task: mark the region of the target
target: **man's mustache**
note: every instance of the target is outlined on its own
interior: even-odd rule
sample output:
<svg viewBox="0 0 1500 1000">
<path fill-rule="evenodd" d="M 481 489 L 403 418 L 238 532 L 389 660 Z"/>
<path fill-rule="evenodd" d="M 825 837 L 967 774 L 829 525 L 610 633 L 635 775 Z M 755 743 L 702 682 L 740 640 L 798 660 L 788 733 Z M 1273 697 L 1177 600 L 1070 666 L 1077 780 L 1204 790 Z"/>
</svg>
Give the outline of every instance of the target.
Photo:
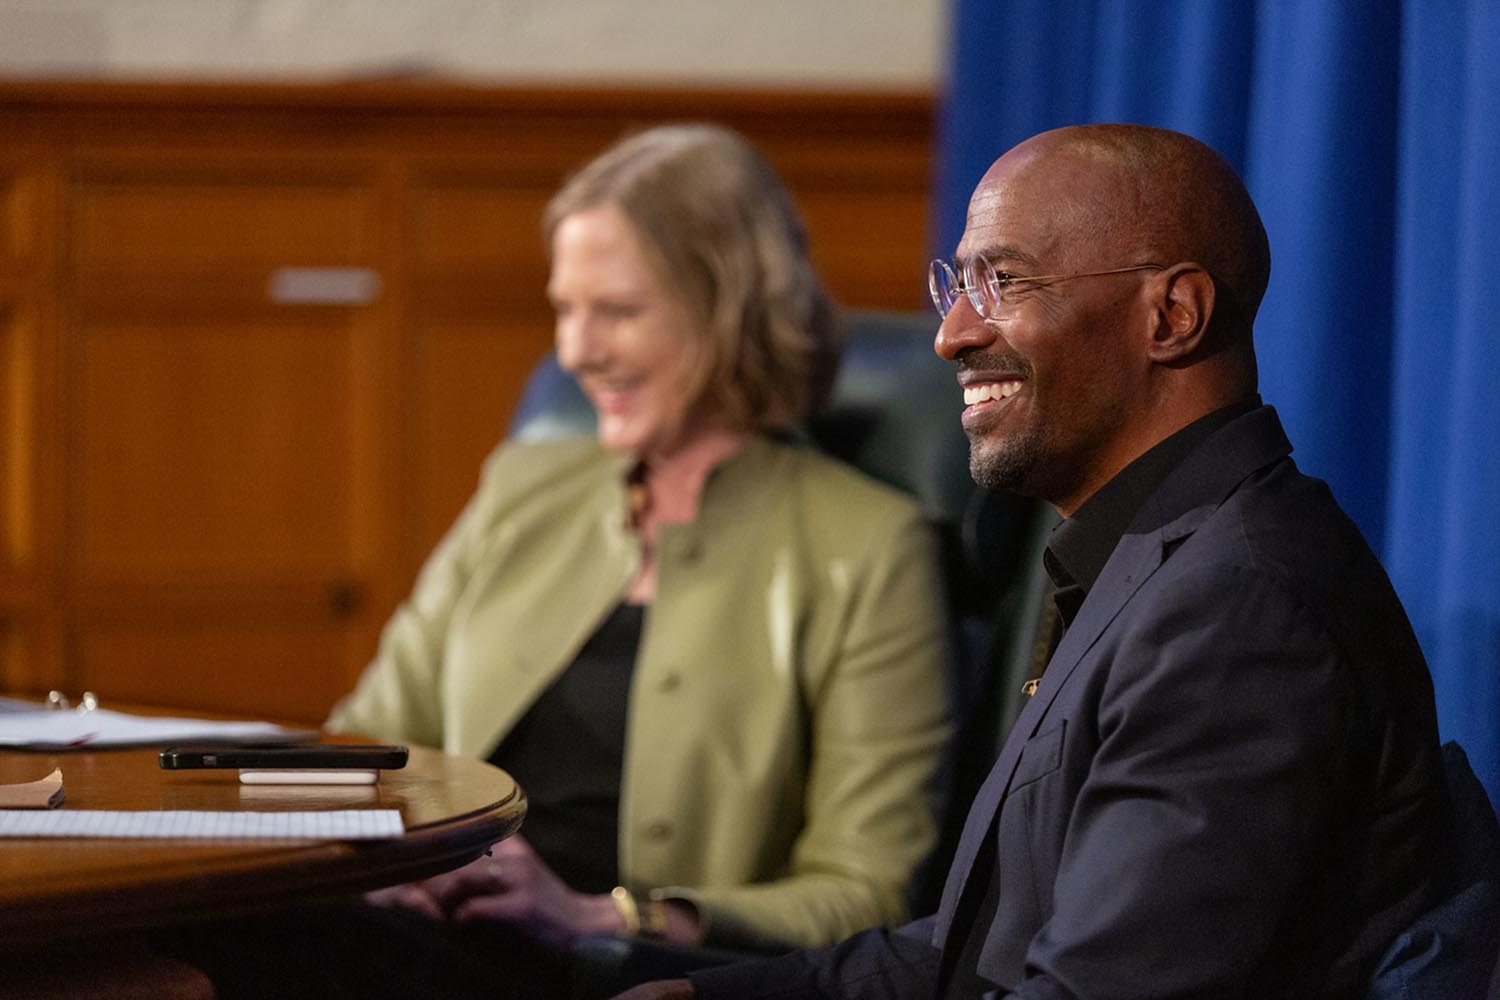
<svg viewBox="0 0 1500 1000">
<path fill-rule="evenodd" d="M 1005 379 L 1028 379 L 1032 374 L 1032 366 L 1020 355 L 1004 350 L 982 350 L 976 347 L 964 348 L 958 353 L 956 360 L 960 373 L 970 373 L 981 374 L 1000 380 Z"/>
</svg>

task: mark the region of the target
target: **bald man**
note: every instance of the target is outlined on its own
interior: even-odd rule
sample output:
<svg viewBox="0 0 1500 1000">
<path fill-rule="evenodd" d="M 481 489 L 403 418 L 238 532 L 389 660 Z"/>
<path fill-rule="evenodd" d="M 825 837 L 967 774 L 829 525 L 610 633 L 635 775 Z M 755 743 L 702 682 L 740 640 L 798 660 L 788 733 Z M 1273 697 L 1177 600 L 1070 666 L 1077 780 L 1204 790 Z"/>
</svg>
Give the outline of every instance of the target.
<svg viewBox="0 0 1500 1000">
<path fill-rule="evenodd" d="M 1363 997 L 1383 951 L 1440 893 L 1450 836 L 1430 677 L 1403 610 L 1376 558 L 1322 483 L 1299 473 L 1274 410 L 1259 401 L 1251 327 L 1270 272 L 1268 241 L 1254 206 L 1236 174 L 1208 147 L 1178 132 L 1100 124 L 1041 133 L 994 163 L 975 191 L 955 259 L 932 266 L 933 297 L 944 316 L 935 349 L 958 367 L 973 474 L 980 483 L 1047 499 L 1065 518 L 1046 548 L 1062 637 L 971 810 L 937 915 L 895 931 L 870 930 L 832 949 L 697 973 L 691 980 L 645 987 L 627 997 L 1054 998 L 1193 997 Z"/>
</svg>

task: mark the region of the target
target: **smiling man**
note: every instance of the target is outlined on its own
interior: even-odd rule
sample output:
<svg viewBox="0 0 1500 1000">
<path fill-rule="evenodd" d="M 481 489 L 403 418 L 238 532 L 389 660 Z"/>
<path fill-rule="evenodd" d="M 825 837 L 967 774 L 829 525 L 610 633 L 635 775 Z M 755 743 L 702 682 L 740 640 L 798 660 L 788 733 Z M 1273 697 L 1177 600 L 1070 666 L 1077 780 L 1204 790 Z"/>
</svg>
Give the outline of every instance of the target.
<svg viewBox="0 0 1500 1000">
<path fill-rule="evenodd" d="M 1258 399 L 1252 324 L 1271 269 L 1266 234 L 1242 182 L 1210 148 L 1182 134 L 1137 126 L 1095 125 L 1044 132 L 1004 154 L 977 186 L 955 258 L 932 265 L 932 295 L 944 318 L 935 349 L 957 366 L 975 479 L 1048 500 L 1064 517 L 1045 554 L 1063 634 L 972 809 L 937 915 L 895 931 L 869 931 L 834 948 L 695 974 L 692 980 L 646 987 L 631 997 L 1078 997 L 1363 997 L 1385 949 L 1441 893 L 1451 838 L 1429 673 L 1400 604 L 1377 560 L 1323 483 L 1300 473 L 1274 410 Z"/>
</svg>

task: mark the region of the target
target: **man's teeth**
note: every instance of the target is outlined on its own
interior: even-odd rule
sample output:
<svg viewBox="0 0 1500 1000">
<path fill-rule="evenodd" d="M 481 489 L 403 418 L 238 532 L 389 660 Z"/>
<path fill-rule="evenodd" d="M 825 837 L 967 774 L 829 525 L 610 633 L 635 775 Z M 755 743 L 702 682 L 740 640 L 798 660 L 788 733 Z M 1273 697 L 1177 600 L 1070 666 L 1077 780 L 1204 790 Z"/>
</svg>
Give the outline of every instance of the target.
<svg viewBox="0 0 1500 1000">
<path fill-rule="evenodd" d="M 971 405 L 985 401 L 1005 399 L 1018 392 L 1022 383 L 1018 381 L 1006 381 L 1004 382 L 990 382 L 964 387 L 964 405 Z"/>
</svg>

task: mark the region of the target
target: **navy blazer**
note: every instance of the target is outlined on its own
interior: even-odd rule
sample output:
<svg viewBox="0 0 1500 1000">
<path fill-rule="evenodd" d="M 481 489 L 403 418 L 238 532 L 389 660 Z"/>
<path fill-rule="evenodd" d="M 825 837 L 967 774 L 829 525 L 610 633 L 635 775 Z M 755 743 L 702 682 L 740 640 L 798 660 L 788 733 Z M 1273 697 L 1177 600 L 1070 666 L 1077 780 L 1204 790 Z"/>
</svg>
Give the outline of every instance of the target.
<svg viewBox="0 0 1500 1000">
<path fill-rule="evenodd" d="M 897 931 L 873 930 L 831 948 L 692 976 L 699 997 L 915 998 L 941 995 L 1030 998 L 1175 997 L 1329 998 L 1362 995 L 1385 948 L 1441 891 L 1450 838 L 1430 676 L 1402 608 L 1375 556 L 1323 484 L 1298 472 L 1274 410 L 1264 406 L 1230 422 L 1199 445 L 1151 495 L 1091 588 L 972 806 L 937 915 Z M 998 907 L 983 933 L 978 984 L 953 977 L 969 928 L 954 917 L 966 892 L 979 895 L 989 877 L 1001 880 Z M 974 860 L 985 837 L 993 837 L 997 866 L 977 871 Z"/>
</svg>

